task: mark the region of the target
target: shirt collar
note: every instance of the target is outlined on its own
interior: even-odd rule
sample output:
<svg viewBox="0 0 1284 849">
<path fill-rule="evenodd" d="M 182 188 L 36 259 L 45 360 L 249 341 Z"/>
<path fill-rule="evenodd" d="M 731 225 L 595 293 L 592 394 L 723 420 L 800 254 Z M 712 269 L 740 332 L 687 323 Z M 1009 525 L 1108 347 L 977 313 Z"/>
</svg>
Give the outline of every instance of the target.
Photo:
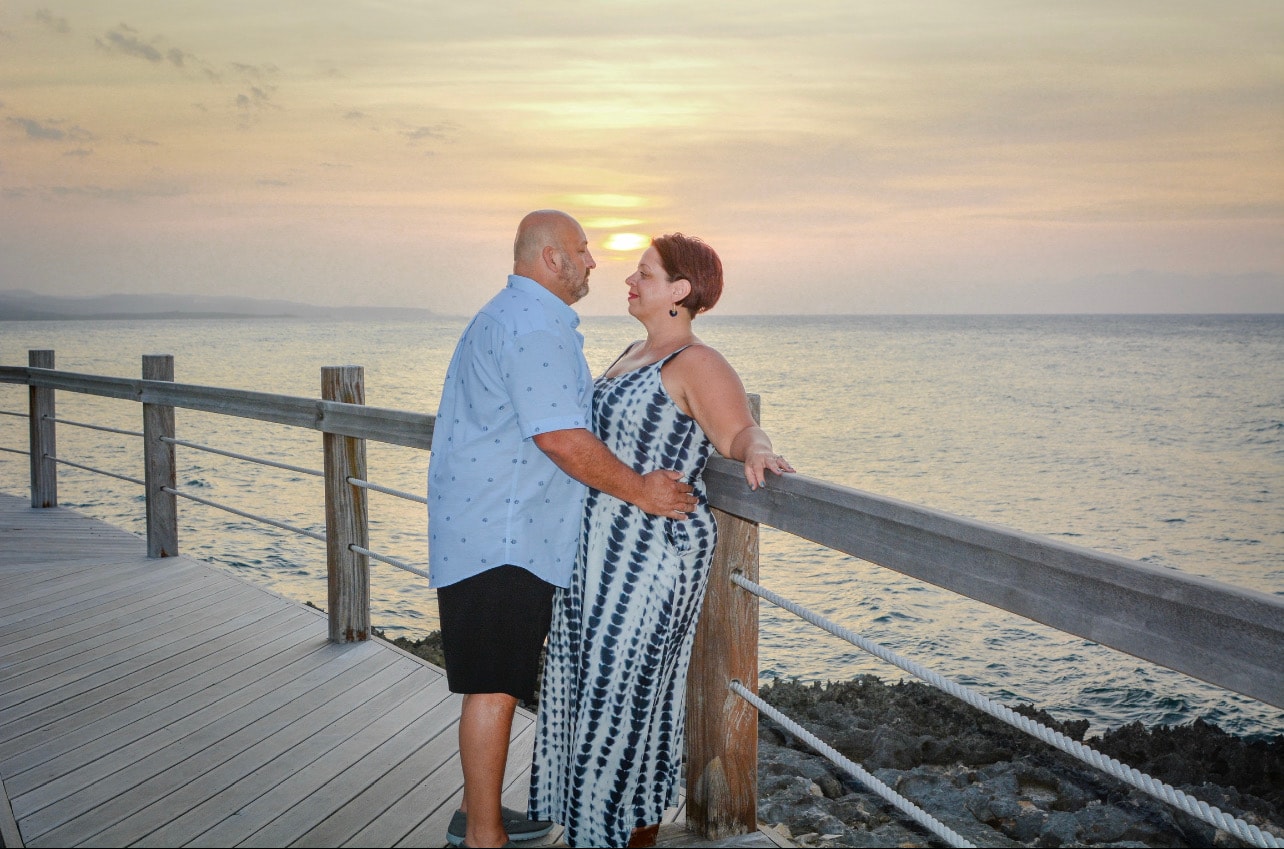
<svg viewBox="0 0 1284 849">
<path fill-rule="evenodd" d="M 580 321 L 578 314 L 566 303 L 533 279 L 518 274 L 509 274 L 507 286 L 533 296 L 547 308 L 562 315 L 569 323 L 572 328 L 577 328 Z"/>
</svg>

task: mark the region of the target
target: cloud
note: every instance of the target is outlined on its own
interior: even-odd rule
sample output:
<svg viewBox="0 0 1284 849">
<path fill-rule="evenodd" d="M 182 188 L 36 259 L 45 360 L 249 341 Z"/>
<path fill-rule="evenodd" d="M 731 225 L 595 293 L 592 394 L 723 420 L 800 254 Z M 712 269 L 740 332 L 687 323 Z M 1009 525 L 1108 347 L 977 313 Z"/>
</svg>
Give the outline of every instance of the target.
<svg viewBox="0 0 1284 849">
<path fill-rule="evenodd" d="M 43 140 L 60 141 L 66 137 L 66 133 L 58 128 L 44 125 L 34 120 L 15 117 L 9 117 L 5 119 L 7 124 L 24 129 L 28 138 Z"/>
<path fill-rule="evenodd" d="M 66 140 L 81 141 L 87 141 L 94 140 L 95 136 L 77 125 L 65 130 L 54 125 L 59 122 L 41 122 L 33 119 L 14 116 L 5 118 L 5 123 L 22 129 L 28 138 L 43 141 L 62 141 Z"/>
<path fill-rule="evenodd" d="M 401 135 L 413 145 L 426 141 L 449 141 L 455 132 L 459 129 L 458 125 L 448 122 L 439 122 L 435 124 L 409 127 L 400 131 Z"/>
<path fill-rule="evenodd" d="M 46 191 L 56 197 L 78 197 L 127 203 L 132 203 L 146 199 L 179 197 L 188 191 L 180 186 L 155 184 L 155 185 L 135 187 L 108 187 L 96 185 L 72 186 L 61 185 L 47 187 Z"/>
<path fill-rule="evenodd" d="M 34 13 L 35 19 L 55 32 L 62 34 L 66 34 L 70 32 L 71 28 L 66 18 L 54 15 L 45 9 L 40 9 Z"/>
<path fill-rule="evenodd" d="M 282 107 L 271 102 L 278 88 L 269 82 L 281 72 L 275 65 L 253 65 L 242 63 L 235 63 L 231 65 L 233 72 L 241 78 L 247 89 L 236 96 L 235 103 L 238 109 L 244 111 L 272 108 L 281 109 Z"/>
<path fill-rule="evenodd" d="M 117 52 L 142 58 L 154 64 L 164 62 L 164 56 L 160 50 L 152 45 L 141 41 L 127 25 L 122 24 L 119 29 L 107 33 L 102 37 L 95 40 L 99 46 L 111 52 Z"/>
<path fill-rule="evenodd" d="M 108 32 L 94 41 L 99 47 L 110 52 L 141 58 L 155 65 L 166 63 L 180 70 L 185 70 L 190 64 L 198 65 L 210 79 L 217 80 L 218 74 L 192 53 L 176 47 L 164 47 L 162 38 L 158 37 L 145 41 L 139 36 L 138 31 L 123 22 L 117 29 Z"/>
<path fill-rule="evenodd" d="M 250 86 L 248 92 L 238 94 L 235 101 L 238 108 L 244 110 L 272 107 L 281 108 L 271 103 L 271 90 L 262 88 L 258 86 Z"/>
</svg>

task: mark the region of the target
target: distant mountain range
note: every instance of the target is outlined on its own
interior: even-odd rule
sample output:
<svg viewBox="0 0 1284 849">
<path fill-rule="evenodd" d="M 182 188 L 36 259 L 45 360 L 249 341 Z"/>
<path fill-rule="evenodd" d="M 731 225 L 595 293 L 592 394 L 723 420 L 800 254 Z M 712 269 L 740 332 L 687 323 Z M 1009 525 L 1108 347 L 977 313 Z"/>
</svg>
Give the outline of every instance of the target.
<svg viewBox="0 0 1284 849">
<path fill-rule="evenodd" d="M 432 317 L 434 312 L 423 309 L 386 307 L 326 307 L 281 300 L 240 297 L 161 294 L 137 295 L 120 294 L 80 297 L 59 297 L 40 294 L 26 290 L 0 291 L 0 321 L 53 320 L 216 318 L 275 318 L 286 317 L 309 318 L 410 319 Z"/>
</svg>

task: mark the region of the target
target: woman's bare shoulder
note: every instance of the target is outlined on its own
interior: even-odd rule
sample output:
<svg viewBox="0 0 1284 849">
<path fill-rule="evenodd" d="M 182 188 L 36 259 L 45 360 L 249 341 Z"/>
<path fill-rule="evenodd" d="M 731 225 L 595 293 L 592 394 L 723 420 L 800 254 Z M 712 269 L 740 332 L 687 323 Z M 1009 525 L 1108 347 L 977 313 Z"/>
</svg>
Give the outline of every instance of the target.
<svg viewBox="0 0 1284 849">
<path fill-rule="evenodd" d="M 666 371 L 673 372 L 678 379 L 697 390 L 722 383 L 739 384 L 739 375 L 722 354 L 714 348 L 701 342 L 689 346 L 671 360 L 665 367 Z"/>
</svg>

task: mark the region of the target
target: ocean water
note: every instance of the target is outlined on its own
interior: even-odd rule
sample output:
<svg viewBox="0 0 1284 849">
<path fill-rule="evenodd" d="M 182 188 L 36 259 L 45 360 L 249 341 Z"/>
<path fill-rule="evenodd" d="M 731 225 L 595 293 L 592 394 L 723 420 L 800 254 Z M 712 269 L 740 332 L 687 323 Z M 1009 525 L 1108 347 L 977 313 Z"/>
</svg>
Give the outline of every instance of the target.
<svg viewBox="0 0 1284 849">
<path fill-rule="evenodd" d="M 701 317 L 696 330 L 735 364 L 749 391 L 761 395 L 763 425 L 798 470 L 829 481 L 1277 595 L 1284 594 L 1284 316 L 925 316 L 741 317 Z M 764 585 L 947 676 L 1008 704 L 1032 703 L 1063 719 L 1089 718 L 1093 733 L 1131 721 L 1174 724 L 1202 717 L 1236 734 L 1284 734 L 1281 711 L 764 527 L 761 575 Z M 433 412 L 451 351 L 466 318 L 445 317 L 425 322 L 320 322 L 283 319 L 0 323 L 0 363 L 25 365 L 28 348 L 54 348 L 60 370 L 137 377 L 143 353 L 173 353 L 178 381 L 317 397 L 323 365 L 363 364 L 367 404 Z M 180 548 L 285 595 L 325 606 L 325 547 L 313 540 L 180 499 Z M 309 529 L 324 530 L 323 493 L 314 477 L 179 448 L 179 486 L 208 498 Z M 762 676 L 826 681 L 868 672 L 896 681 L 903 673 L 773 607 L 763 605 L 760 649 Z M 313 432 L 179 410 L 179 438 L 318 470 L 321 436 Z M 434 595 L 418 577 L 375 561 L 372 565 L 373 623 L 391 636 L 419 637 L 437 627 Z M 60 468 L 60 503 L 143 534 L 142 488 L 72 468 Z M 426 563 L 424 507 L 382 494 L 370 493 L 371 549 L 408 562 Z M 142 477 L 140 444 L 132 437 L 59 425 L 59 455 L 119 474 Z M 424 452 L 371 444 L 369 479 L 385 486 L 423 493 L 428 459 Z M 135 403 L 58 393 L 58 418 L 140 431 L 141 411 Z M 640 330 L 630 318 L 587 317 L 583 323 L 590 366 L 600 372 Z M 26 458 L 0 452 L 0 490 L 23 494 L 28 484 Z M 24 448 L 27 426 L 21 418 L 0 415 L 0 447 Z M 25 411 L 26 388 L 0 385 L 0 410 Z"/>
</svg>

